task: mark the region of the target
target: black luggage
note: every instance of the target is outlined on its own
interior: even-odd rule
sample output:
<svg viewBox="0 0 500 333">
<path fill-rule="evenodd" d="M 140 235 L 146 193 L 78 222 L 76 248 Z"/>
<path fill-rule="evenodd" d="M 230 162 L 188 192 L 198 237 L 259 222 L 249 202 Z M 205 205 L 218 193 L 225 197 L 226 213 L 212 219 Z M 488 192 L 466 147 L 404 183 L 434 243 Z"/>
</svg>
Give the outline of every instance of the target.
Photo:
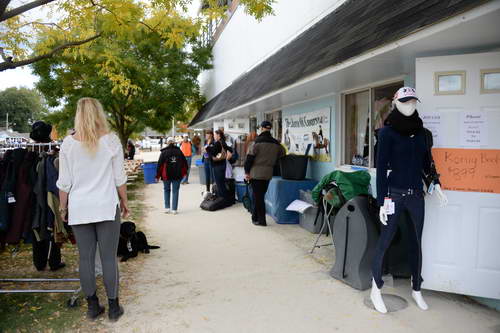
<svg viewBox="0 0 500 333">
<path fill-rule="evenodd" d="M 216 196 L 212 194 L 211 194 L 205 199 L 204 199 L 200 205 L 200 208 L 204 210 L 211 211 L 215 211 L 228 207 L 228 205 L 227 200 L 221 197 Z"/>
<path fill-rule="evenodd" d="M 229 197 L 228 198 L 229 201 L 228 206 L 236 203 L 236 184 L 234 179 L 226 179 L 225 181 L 226 189 L 228 193 Z M 217 186 L 215 183 L 212 187 L 212 193 L 217 196 Z"/>
<path fill-rule="evenodd" d="M 244 182 L 246 183 L 246 190 L 244 195 L 243 196 L 242 201 L 243 205 L 248 212 L 252 214 L 254 209 L 252 199 L 250 192 L 250 187 L 248 182 Z"/>
</svg>

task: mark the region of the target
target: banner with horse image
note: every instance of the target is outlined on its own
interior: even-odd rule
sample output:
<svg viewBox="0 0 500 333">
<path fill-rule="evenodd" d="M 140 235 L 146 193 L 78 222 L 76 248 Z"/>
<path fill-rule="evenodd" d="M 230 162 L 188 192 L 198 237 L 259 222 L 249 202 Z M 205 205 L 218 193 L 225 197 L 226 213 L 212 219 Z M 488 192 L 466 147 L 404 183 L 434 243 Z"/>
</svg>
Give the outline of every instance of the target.
<svg viewBox="0 0 500 333">
<path fill-rule="evenodd" d="M 319 110 L 295 115 L 283 115 L 283 137 L 282 142 L 285 146 L 288 152 L 292 154 L 305 154 L 308 145 L 312 145 L 309 154 L 314 160 L 319 161 L 327 162 L 331 161 L 330 140 L 330 118 L 331 112 L 330 108 L 327 108 Z"/>
</svg>

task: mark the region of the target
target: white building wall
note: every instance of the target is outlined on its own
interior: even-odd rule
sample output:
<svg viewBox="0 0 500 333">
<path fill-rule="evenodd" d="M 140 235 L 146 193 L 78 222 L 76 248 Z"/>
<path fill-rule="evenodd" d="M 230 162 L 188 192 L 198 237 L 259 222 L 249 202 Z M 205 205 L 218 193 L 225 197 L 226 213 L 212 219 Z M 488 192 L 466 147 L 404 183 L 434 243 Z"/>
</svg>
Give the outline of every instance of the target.
<svg viewBox="0 0 500 333">
<path fill-rule="evenodd" d="M 299 34 L 304 31 L 346 1 L 347 0 L 278 0 L 274 7 L 275 15 L 267 17 L 260 22 L 245 14 L 243 7 L 239 6 L 217 41 L 213 49 L 214 61 L 214 68 L 202 74 L 200 80 L 202 91 L 209 100 L 225 89 L 237 78 L 257 65 L 291 41 Z"/>
</svg>

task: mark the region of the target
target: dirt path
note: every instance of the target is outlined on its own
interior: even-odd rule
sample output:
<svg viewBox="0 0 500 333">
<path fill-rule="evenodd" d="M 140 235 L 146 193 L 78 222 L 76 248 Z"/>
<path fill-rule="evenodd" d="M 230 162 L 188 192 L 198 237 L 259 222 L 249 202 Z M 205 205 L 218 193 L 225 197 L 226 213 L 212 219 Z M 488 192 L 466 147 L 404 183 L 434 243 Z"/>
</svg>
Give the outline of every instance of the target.
<svg viewBox="0 0 500 333">
<path fill-rule="evenodd" d="M 201 211 L 198 207 L 200 200 L 200 185 L 181 186 L 180 214 L 175 216 L 163 214 L 163 196 L 161 183 L 145 187 L 146 204 L 150 207 L 146 219 L 150 243 L 162 246 L 146 259 L 129 296 L 122 299 L 126 312 L 123 318 L 114 325 L 106 324 L 109 331 L 122 332 L 332 332 L 364 332 L 374 328 L 390 332 L 493 332 L 500 323 L 499 313 L 487 310 L 461 297 L 429 292 L 424 292 L 432 310 L 423 313 L 410 301 L 408 285 L 387 289 L 406 298 L 410 304 L 406 310 L 383 316 L 365 307 L 362 302 L 367 292 L 359 292 L 329 277 L 328 272 L 334 258 L 328 250 L 313 257 L 306 252 L 315 237 L 296 226 L 285 226 L 272 223 L 266 228 L 254 227 L 241 205 L 213 213 Z M 193 182 L 198 174 L 192 174 Z"/>
</svg>

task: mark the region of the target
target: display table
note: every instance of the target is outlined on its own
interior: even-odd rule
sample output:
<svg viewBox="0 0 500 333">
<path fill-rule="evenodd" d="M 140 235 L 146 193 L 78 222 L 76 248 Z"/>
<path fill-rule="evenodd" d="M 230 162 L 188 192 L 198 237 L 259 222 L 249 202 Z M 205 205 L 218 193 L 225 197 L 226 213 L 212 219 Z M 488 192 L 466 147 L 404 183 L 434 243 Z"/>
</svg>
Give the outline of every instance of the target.
<svg viewBox="0 0 500 333">
<path fill-rule="evenodd" d="M 278 224 L 299 224 L 299 215 L 297 212 L 287 211 L 286 209 L 291 202 L 300 198 L 299 190 L 307 191 L 308 190 L 312 190 L 318 182 L 314 180 L 308 179 L 299 181 L 295 180 L 287 180 L 280 177 L 273 177 L 270 182 L 268 190 L 265 197 L 266 213 L 272 217 Z"/>
</svg>

